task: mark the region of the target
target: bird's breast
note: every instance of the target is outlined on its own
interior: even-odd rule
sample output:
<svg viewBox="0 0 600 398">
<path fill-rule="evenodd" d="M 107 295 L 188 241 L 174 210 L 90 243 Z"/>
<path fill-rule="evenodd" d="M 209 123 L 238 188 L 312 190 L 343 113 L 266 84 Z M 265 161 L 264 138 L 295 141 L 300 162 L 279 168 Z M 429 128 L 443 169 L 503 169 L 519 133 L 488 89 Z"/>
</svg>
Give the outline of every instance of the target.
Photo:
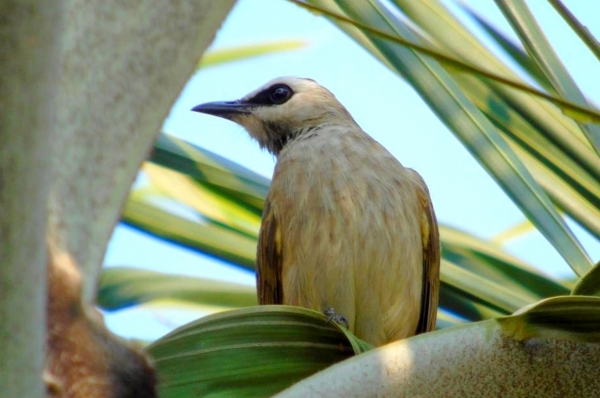
<svg viewBox="0 0 600 398">
<path fill-rule="evenodd" d="M 384 218 L 390 217 L 395 219 L 407 215 L 403 208 L 416 203 L 417 198 L 409 170 L 405 169 L 386 149 L 364 133 L 357 136 L 334 135 L 326 137 L 317 136 L 291 144 L 279 157 L 272 183 L 270 198 L 278 207 L 294 209 L 294 215 L 303 213 L 316 217 L 318 222 L 332 217 L 332 222 L 358 227 L 363 224 L 371 226 L 376 222 L 382 223 Z"/>
<path fill-rule="evenodd" d="M 352 329 L 375 334 L 390 334 L 398 331 L 368 331 L 400 303 L 420 302 L 422 247 L 419 219 L 419 205 L 410 170 L 406 169 L 383 147 L 364 133 L 317 136 L 291 143 L 279 156 L 269 194 L 269 200 L 281 232 L 282 275 L 284 303 L 306 307 L 321 311 L 329 306 L 349 318 Z M 405 315 L 418 314 L 419 308 L 406 305 Z M 375 313 L 384 314 L 378 319 L 373 318 Z M 407 328 L 415 328 L 411 323 Z"/>
</svg>

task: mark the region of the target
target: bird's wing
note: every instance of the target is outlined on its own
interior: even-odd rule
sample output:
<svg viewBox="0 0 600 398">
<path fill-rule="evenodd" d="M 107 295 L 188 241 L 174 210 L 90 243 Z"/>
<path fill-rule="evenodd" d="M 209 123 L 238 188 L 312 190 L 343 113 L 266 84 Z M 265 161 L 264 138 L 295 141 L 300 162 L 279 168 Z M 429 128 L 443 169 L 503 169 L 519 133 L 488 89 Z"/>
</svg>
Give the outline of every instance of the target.
<svg viewBox="0 0 600 398">
<path fill-rule="evenodd" d="M 439 296 L 440 252 L 439 230 L 428 190 L 423 182 L 418 190 L 419 200 L 421 207 L 421 230 L 423 246 L 423 284 L 421 300 L 421 312 L 416 334 L 435 330 Z"/>
<path fill-rule="evenodd" d="M 258 301 L 260 305 L 273 304 L 283 304 L 282 279 L 281 233 L 276 217 L 275 218 L 269 198 L 264 205 L 261 228 L 258 241 L 257 260 L 257 279 Z"/>
</svg>

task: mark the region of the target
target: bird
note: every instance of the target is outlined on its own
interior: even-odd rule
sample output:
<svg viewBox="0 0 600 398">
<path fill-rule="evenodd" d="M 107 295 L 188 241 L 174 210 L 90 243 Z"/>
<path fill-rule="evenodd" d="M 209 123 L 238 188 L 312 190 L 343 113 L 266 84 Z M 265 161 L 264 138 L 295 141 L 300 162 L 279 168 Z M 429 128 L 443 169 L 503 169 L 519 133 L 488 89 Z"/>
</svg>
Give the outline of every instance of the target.
<svg viewBox="0 0 600 398">
<path fill-rule="evenodd" d="M 427 185 L 417 172 L 404 166 L 386 149 L 364 131 L 331 92 L 311 78 L 281 77 L 272 80 L 238 100 L 202 103 L 191 110 L 220 117 L 240 124 L 261 147 L 275 156 L 276 163 L 263 211 L 257 249 L 257 291 L 259 305 L 280 304 L 302 307 L 329 314 L 335 313 L 355 336 L 376 347 L 435 329 L 439 290 L 440 243 L 437 222 Z"/>
</svg>

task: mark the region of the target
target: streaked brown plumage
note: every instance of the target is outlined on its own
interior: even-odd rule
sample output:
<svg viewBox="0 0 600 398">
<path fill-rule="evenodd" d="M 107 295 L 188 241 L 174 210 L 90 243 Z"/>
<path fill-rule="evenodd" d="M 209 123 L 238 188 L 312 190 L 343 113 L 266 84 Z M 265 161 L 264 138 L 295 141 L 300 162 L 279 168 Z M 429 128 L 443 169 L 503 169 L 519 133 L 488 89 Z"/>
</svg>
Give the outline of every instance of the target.
<svg viewBox="0 0 600 398">
<path fill-rule="evenodd" d="M 376 346 L 434 329 L 439 291 L 439 241 L 437 223 L 426 185 L 416 172 L 401 165 L 386 149 L 364 132 L 332 94 L 313 80 L 286 77 L 275 79 L 238 101 L 206 103 L 192 110 L 226 118 L 242 125 L 261 146 L 277 156 L 277 163 L 264 210 L 257 253 L 258 295 L 260 304 L 287 304 L 323 311 L 330 307 L 347 318 L 351 331 L 364 340 Z"/>
</svg>

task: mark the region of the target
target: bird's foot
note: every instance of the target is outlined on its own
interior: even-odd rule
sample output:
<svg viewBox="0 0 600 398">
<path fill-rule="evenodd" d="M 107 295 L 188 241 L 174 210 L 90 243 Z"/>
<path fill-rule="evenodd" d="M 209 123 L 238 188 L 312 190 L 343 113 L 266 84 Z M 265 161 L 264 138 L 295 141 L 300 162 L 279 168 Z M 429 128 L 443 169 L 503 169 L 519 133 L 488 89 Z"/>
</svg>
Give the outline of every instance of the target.
<svg viewBox="0 0 600 398">
<path fill-rule="evenodd" d="M 323 311 L 324 315 L 328 316 L 327 323 L 335 322 L 343 326 L 347 329 L 349 328 L 349 322 L 347 318 L 343 315 L 341 314 L 336 314 L 336 313 L 333 307 L 329 307 Z"/>
</svg>

